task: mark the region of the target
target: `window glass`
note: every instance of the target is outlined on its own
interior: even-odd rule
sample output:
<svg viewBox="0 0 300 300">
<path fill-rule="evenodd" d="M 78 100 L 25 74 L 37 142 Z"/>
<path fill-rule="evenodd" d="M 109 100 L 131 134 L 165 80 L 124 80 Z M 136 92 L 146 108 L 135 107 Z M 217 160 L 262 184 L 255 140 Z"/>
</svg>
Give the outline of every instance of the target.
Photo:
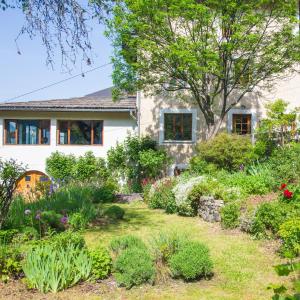
<svg viewBox="0 0 300 300">
<path fill-rule="evenodd" d="M 70 121 L 70 144 L 74 144 L 85 145 L 91 144 L 91 121 Z"/>
<path fill-rule="evenodd" d="M 166 113 L 168 114 L 164 114 L 164 123 L 165 133 L 164 131 L 165 140 L 182 141 L 191 141 L 192 139 L 192 114 L 190 113 Z"/>
<path fill-rule="evenodd" d="M 247 134 L 251 134 L 251 115 L 249 114 L 234 114 L 233 117 L 233 132 L 237 134 L 243 135 Z"/>
<path fill-rule="evenodd" d="M 93 134 L 94 132 L 93 142 L 94 144 L 98 144 L 101 145 L 103 141 L 103 122 L 101 121 L 94 121 L 93 124 Z"/>
<path fill-rule="evenodd" d="M 18 144 L 39 144 L 39 121 L 35 120 L 18 120 Z"/>
<path fill-rule="evenodd" d="M 61 144 L 68 144 L 68 122 L 66 121 L 59 121 L 59 127 L 58 125 L 59 131 L 59 135 L 58 140 L 59 138 L 58 143 Z"/>
<path fill-rule="evenodd" d="M 41 134 L 41 144 L 50 144 L 50 121 L 48 120 L 43 120 L 40 122 Z"/>
<path fill-rule="evenodd" d="M 6 132 L 6 141 L 5 139 L 6 144 L 34 145 L 41 144 L 50 144 L 50 120 L 6 120 L 5 124 Z"/>
<path fill-rule="evenodd" d="M 15 121 L 6 121 L 6 144 L 16 144 L 16 133 L 17 125 Z"/>
</svg>

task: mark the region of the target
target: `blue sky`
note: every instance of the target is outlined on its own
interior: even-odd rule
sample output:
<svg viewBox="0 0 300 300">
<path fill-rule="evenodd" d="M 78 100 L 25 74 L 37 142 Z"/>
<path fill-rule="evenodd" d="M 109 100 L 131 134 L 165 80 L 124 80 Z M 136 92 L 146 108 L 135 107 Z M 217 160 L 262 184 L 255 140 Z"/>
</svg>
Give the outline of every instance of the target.
<svg viewBox="0 0 300 300">
<path fill-rule="evenodd" d="M 91 33 L 91 43 L 95 54 L 92 65 L 81 68 L 82 62 L 79 60 L 71 73 L 64 73 L 61 68 L 59 52 L 55 56 L 55 60 L 54 71 L 50 66 L 46 66 L 46 55 L 45 50 L 38 36 L 32 41 L 26 34 L 17 41 L 22 55 L 18 55 L 15 40 L 24 22 L 24 18 L 20 10 L 15 10 L 0 11 L 0 35 L 1 39 L 0 46 L 0 100 L 1 102 L 11 98 L 67 78 L 71 76 L 96 67 L 109 62 L 112 54 L 112 49 L 110 41 L 105 38 L 103 34 L 104 27 L 95 21 L 91 23 L 93 30 Z M 84 78 L 81 76 L 63 83 L 18 99 L 18 101 L 64 98 L 84 95 L 111 86 L 111 65 L 87 74 Z"/>
</svg>

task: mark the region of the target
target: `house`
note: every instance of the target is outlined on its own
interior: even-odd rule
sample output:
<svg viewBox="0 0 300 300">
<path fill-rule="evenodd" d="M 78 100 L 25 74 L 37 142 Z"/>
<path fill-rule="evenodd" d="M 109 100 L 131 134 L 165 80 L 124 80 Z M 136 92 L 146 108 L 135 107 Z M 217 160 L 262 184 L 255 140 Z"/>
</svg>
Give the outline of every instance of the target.
<svg viewBox="0 0 300 300">
<path fill-rule="evenodd" d="M 31 175 L 25 174 L 24 179 L 30 187 L 30 179 L 40 180 L 45 172 L 45 160 L 53 151 L 59 151 L 67 154 L 82 155 L 87 151 L 92 151 L 96 156 L 105 157 L 108 150 L 118 142 L 122 142 L 128 134 L 149 135 L 158 142 L 160 146 L 165 147 L 174 160 L 170 173 L 175 167 L 186 168 L 189 160 L 195 153 L 195 146 L 202 138 L 205 131 L 205 122 L 197 105 L 191 105 L 161 96 L 147 96 L 142 92 L 124 97 L 118 102 L 112 101 L 112 88 L 104 90 L 78 98 L 40 101 L 5 103 L 0 104 L 0 157 L 6 159 L 13 158 L 25 163 Z M 253 136 L 256 127 L 260 119 L 265 116 L 264 105 L 269 101 L 281 98 L 291 103 L 291 107 L 300 107 L 300 74 L 295 74 L 286 80 L 277 82 L 274 89 L 268 92 L 256 91 L 249 95 L 236 107 L 229 112 L 221 130 Z"/>
<path fill-rule="evenodd" d="M 0 103 L 0 157 L 6 159 L 12 158 L 24 163 L 29 171 L 24 176 L 20 185 L 23 187 L 26 181 L 26 187 L 30 188 L 39 180 L 43 180 L 45 171 L 45 160 L 52 152 L 57 151 L 78 156 L 82 155 L 87 151 L 92 151 L 96 156 L 105 157 L 107 152 L 111 147 L 116 145 L 117 141 L 121 142 L 126 138 L 128 134 L 134 134 L 137 128 L 136 115 L 136 96 L 125 96 L 118 102 L 112 101 L 111 89 L 106 89 L 101 91 L 78 98 L 38 101 L 7 103 Z"/>
</svg>

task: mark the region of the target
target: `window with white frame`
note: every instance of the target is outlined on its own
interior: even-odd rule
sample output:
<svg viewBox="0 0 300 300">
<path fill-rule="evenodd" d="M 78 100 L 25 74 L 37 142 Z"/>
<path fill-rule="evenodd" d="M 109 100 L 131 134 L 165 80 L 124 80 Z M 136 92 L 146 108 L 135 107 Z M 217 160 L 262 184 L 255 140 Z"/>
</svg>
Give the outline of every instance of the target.
<svg viewBox="0 0 300 300">
<path fill-rule="evenodd" d="M 195 142 L 196 111 L 194 110 L 189 110 L 183 109 L 175 110 L 167 109 L 161 111 L 160 122 L 161 131 L 160 136 L 160 143 L 173 142 Z"/>
</svg>

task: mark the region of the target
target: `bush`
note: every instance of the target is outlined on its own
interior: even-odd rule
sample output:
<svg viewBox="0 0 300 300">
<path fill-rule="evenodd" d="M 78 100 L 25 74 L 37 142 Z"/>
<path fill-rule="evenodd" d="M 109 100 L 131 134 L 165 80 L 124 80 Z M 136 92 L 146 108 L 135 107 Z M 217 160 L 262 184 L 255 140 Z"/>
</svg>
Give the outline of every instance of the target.
<svg viewBox="0 0 300 300">
<path fill-rule="evenodd" d="M 170 258 L 169 263 L 173 277 L 178 278 L 182 278 L 187 281 L 194 280 L 201 277 L 205 277 L 209 276 L 212 272 L 213 265 L 209 253 L 209 249 L 204 245 L 198 242 L 191 241 L 187 243 L 176 253 Z"/>
<path fill-rule="evenodd" d="M 155 276 L 155 269 L 153 261 L 149 253 L 144 249 L 140 249 L 136 247 L 132 247 L 124 250 L 117 258 L 114 265 L 115 271 L 115 276 L 118 284 L 127 288 L 128 289 L 135 286 L 145 283 L 153 283 Z"/>
<path fill-rule="evenodd" d="M 106 166 L 105 160 L 101 158 L 96 158 L 92 151 L 87 151 L 84 155 L 79 157 L 76 162 L 76 164 L 74 167 L 74 173 L 73 177 L 77 180 L 87 180 L 92 178 L 105 179 L 108 177 L 108 174 Z"/>
<path fill-rule="evenodd" d="M 40 238 L 40 234 L 36 228 L 32 227 L 23 227 L 20 232 L 13 237 L 12 243 L 18 244 L 22 244 L 26 242 L 31 241 L 37 240 Z"/>
<path fill-rule="evenodd" d="M 206 162 L 207 163 L 211 163 L 215 165 L 221 169 L 225 169 L 231 171 L 239 169 L 241 165 L 246 165 L 252 160 L 253 156 L 253 149 L 250 138 L 244 136 L 221 133 L 214 138 L 210 140 L 204 142 L 200 142 L 197 146 L 197 157 Z"/>
<path fill-rule="evenodd" d="M 123 219 L 125 212 L 126 211 L 122 208 L 116 205 L 113 205 L 111 206 L 105 210 L 104 214 L 110 218 L 115 220 L 122 219 Z"/>
<path fill-rule="evenodd" d="M 51 154 L 46 160 L 46 171 L 50 176 L 56 180 L 62 181 L 66 181 L 70 180 L 73 176 L 74 172 L 74 168 L 76 163 L 76 159 L 73 155 L 69 155 L 61 153 L 57 151 Z"/>
<path fill-rule="evenodd" d="M 0 230 L 0 244 L 3 243 L 1 244 L 6 244 L 10 243 L 13 239 L 18 233 L 18 230 L 14 229 L 9 229 L 7 230 Z"/>
<path fill-rule="evenodd" d="M 298 217 L 299 218 L 292 219 L 281 224 L 280 227 L 278 234 L 279 236 L 282 240 L 283 244 L 281 248 L 281 251 L 285 258 L 286 257 L 293 258 L 299 256 L 300 254 L 300 218 Z"/>
<path fill-rule="evenodd" d="M 55 248 L 58 249 L 66 249 L 71 245 L 79 249 L 85 248 L 86 244 L 84 238 L 78 233 L 73 232 L 69 230 L 66 231 L 58 234 L 56 234 L 49 238 L 45 240 L 45 243 L 49 244 Z"/>
<path fill-rule="evenodd" d="M 282 202 L 277 201 L 275 202 L 270 202 L 262 203 L 256 210 L 250 231 L 255 237 L 260 238 L 272 238 L 277 235 L 281 224 L 282 224 L 290 218 L 291 218 L 297 213 L 293 206 Z"/>
<path fill-rule="evenodd" d="M 37 224 L 36 225 L 38 229 L 40 225 L 41 224 L 43 228 L 43 233 L 45 233 L 49 228 L 53 229 L 57 231 L 61 231 L 65 230 L 63 215 L 55 212 L 56 211 L 50 210 L 48 211 L 44 211 L 40 213 L 37 213 L 36 219 L 37 217 L 39 221 L 36 221 L 36 223 L 39 223 L 40 221 L 40 224 Z"/>
<path fill-rule="evenodd" d="M 133 192 L 142 192 L 142 180 L 145 178 L 155 178 L 165 170 L 169 162 L 169 160 L 165 150 L 158 149 L 157 142 L 147 136 L 145 137 L 130 136 L 121 144 L 119 144 L 115 147 L 110 149 L 107 154 L 108 166 L 111 173 L 126 180 L 128 185 Z"/>
<path fill-rule="evenodd" d="M 84 229 L 87 227 L 89 220 L 87 220 L 83 214 L 79 212 L 75 213 L 73 213 L 73 214 L 69 216 L 68 222 L 70 229 L 75 230 L 75 231 Z"/>
<path fill-rule="evenodd" d="M 176 213 L 177 209 L 174 194 L 172 190 L 176 181 L 172 178 L 165 178 L 163 179 L 158 181 L 150 187 L 150 188 L 147 194 L 145 194 L 145 200 L 148 204 L 149 207 L 153 209 L 163 209 L 168 213 L 173 214 L 171 213 Z"/>
<path fill-rule="evenodd" d="M 158 235 L 153 237 L 151 243 L 152 249 L 154 254 L 157 261 L 161 261 L 163 264 L 167 263 L 172 256 L 176 253 L 177 253 L 184 243 L 186 243 L 187 239 L 185 234 L 174 231 L 170 231 L 172 232 L 159 232 Z"/>
<path fill-rule="evenodd" d="M 211 163 L 208 163 L 200 157 L 199 156 L 195 156 L 190 160 L 189 165 L 189 169 L 191 173 L 198 174 L 196 175 L 214 174 L 217 172 L 217 168 L 215 164 Z"/>
<path fill-rule="evenodd" d="M 195 199 L 194 199 L 190 197 L 189 196 L 194 187 L 205 179 L 203 176 L 195 177 L 191 177 L 185 178 L 184 176 L 180 177 L 177 183 L 172 190 L 175 196 L 175 200 L 178 214 L 186 216 L 195 216 L 197 213 L 198 203 L 196 203 Z"/>
<path fill-rule="evenodd" d="M 44 293 L 51 292 L 55 293 L 74 285 L 81 280 L 87 280 L 90 276 L 92 268 L 92 260 L 85 248 L 79 248 L 70 244 L 65 248 L 58 248 L 53 245 L 41 245 L 30 250 L 26 255 L 25 261 L 23 265 L 23 270 L 25 274 L 28 287 L 35 288 Z"/>
<path fill-rule="evenodd" d="M 20 276 L 22 272 L 22 268 L 21 264 L 22 256 L 18 248 L 9 246 L 4 244 L 0 246 L 0 280 L 5 281 L 5 282 L 11 278 L 17 279 Z"/>
<path fill-rule="evenodd" d="M 92 260 L 92 270 L 91 274 L 93 279 L 95 280 L 104 279 L 108 277 L 111 271 L 112 265 L 112 260 L 107 250 L 106 250 L 102 248 L 98 248 L 98 249 L 90 251 L 89 250 L 89 254 Z"/>
<path fill-rule="evenodd" d="M 221 210 L 221 224 L 223 228 L 228 229 L 233 229 L 238 227 L 240 222 L 239 223 L 240 213 L 240 205 L 239 205 L 236 203 L 232 202 L 225 205 Z"/>
<path fill-rule="evenodd" d="M 286 183 L 293 182 L 299 182 L 300 172 L 300 144 L 295 144 L 291 143 L 291 144 L 279 148 L 275 150 L 269 159 L 267 163 L 268 167 L 271 172 L 271 174 L 275 180 L 277 185 L 279 185 L 284 182 Z"/>
<path fill-rule="evenodd" d="M 95 203 L 103 203 L 112 202 L 115 198 L 115 194 L 118 188 L 117 184 L 112 180 L 110 179 L 111 180 L 107 180 L 106 182 L 95 187 L 94 187 L 92 195 L 92 202 Z"/>
<path fill-rule="evenodd" d="M 143 241 L 139 238 L 133 235 L 126 235 L 124 236 L 123 236 L 116 238 L 113 239 L 110 244 L 110 248 L 116 255 L 120 253 L 122 251 L 129 248 L 136 248 L 145 250 L 146 248 L 146 246 Z"/>
</svg>

